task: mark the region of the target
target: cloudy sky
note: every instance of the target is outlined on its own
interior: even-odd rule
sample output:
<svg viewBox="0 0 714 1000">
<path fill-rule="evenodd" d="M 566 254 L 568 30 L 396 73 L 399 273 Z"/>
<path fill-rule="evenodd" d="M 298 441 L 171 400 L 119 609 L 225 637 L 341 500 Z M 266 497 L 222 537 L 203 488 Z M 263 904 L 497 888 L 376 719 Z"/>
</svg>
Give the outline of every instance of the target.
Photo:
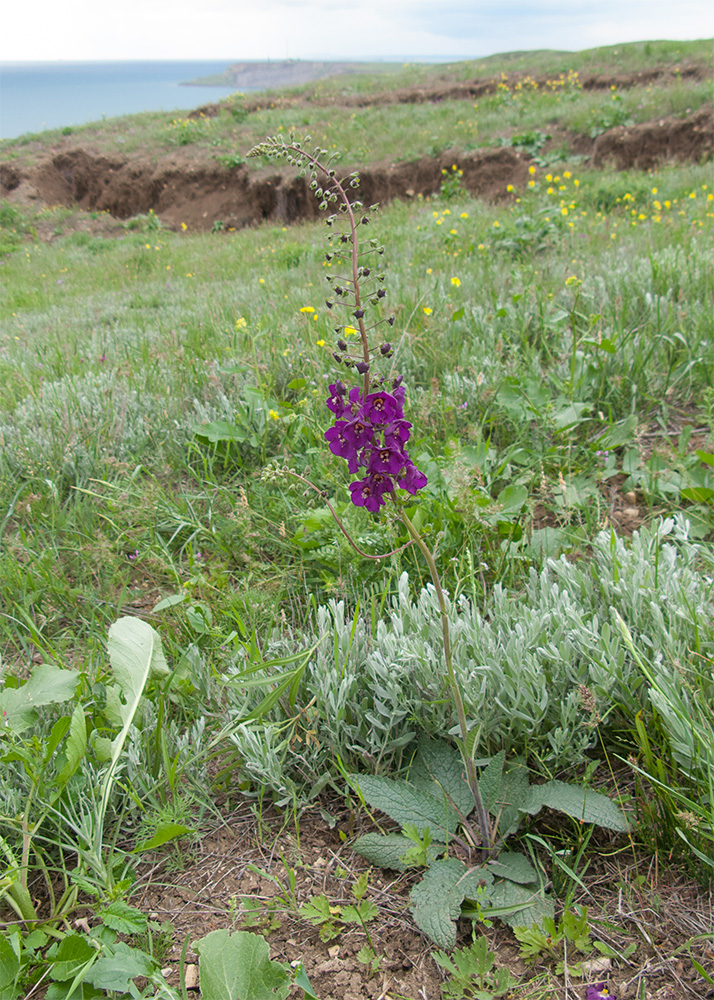
<svg viewBox="0 0 714 1000">
<path fill-rule="evenodd" d="M 595 46 L 648 39 L 700 39 L 714 36 L 714 4 L 709 0 L 123 0 L 111 5 L 93 0 L 36 0 L 6 4 L 0 40 L 0 61 L 35 60 L 192 59 L 228 61 L 242 59 L 411 57 L 424 56 L 466 58 L 506 51 L 546 48 L 578 50 Z"/>
</svg>

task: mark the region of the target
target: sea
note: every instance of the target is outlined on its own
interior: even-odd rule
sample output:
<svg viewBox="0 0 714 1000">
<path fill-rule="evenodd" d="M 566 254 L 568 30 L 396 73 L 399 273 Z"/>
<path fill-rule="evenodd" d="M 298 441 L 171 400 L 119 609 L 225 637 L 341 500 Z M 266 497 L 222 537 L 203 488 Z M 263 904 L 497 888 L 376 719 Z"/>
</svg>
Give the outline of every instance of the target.
<svg viewBox="0 0 714 1000">
<path fill-rule="evenodd" d="M 190 81 L 222 73 L 230 63 L 213 61 L 156 61 L 68 62 L 0 62 L 0 139 L 9 139 L 50 129 L 76 126 L 108 118 L 147 111 L 167 111 L 190 110 L 204 104 L 217 101 L 235 91 L 236 87 L 222 86 L 185 85 Z"/>
</svg>

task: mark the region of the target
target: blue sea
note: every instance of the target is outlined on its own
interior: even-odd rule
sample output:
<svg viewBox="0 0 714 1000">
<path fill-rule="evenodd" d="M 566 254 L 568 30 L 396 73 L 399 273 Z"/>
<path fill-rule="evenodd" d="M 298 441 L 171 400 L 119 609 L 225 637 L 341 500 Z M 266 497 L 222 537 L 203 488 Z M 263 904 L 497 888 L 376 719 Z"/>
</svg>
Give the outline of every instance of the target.
<svg viewBox="0 0 714 1000">
<path fill-rule="evenodd" d="M 113 62 L 8 62 L 0 64 L 0 138 L 14 138 L 25 133 L 38 132 L 45 129 L 79 125 L 106 118 L 147 111 L 190 110 L 203 104 L 219 100 L 234 91 L 236 87 L 182 86 L 187 81 L 223 72 L 230 63 L 210 61 L 118 61 Z"/>
</svg>

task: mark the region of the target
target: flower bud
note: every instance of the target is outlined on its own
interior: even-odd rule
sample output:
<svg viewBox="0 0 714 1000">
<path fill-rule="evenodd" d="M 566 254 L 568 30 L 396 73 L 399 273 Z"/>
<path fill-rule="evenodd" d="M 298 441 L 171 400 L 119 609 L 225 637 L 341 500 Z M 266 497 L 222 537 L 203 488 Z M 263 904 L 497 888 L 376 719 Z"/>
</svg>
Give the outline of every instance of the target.
<svg viewBox="0 0 714 1000">
<path fill-rule="evenodd" d="M 390 316 L 387 321 L 390 326 L 393 326 L 395 322 L 395 318 L 394 316 Z"/>
<path fill-rule="evenodd" d="M 342 356 L 337 353 L 333 352 L 333 358 L 334 358 L 336 362 L 341 363 L 343 359 L 342 360 Z"/>
<path fill-rule="evenodd" d="M 347 343 L 343 340 L 341 339 L 337 341 L 337 346 L 340 351 L 345 352 L 347 351 Z"/>
<path fill-rule="evenodd" d="M 370 369 L 370 365 L 363 361 L 355 363 L 355 367 L 359 374 L 363 375 L 367 373 Z"/>
<path fill-rule="evenodd" d="M 377 296 L 378 298 L 382 298 L 386 296 L 386 291 L 384 288 L 380 288 L 377 292 Z"/>
<path fill-rule="evenodd" d="M 381 345 L 380 349 L 381 355 L 387 355 L 391 353 L 392 349 L 392 344 L 386 342 Z"/>
<path fill-rule="evenodd" d="M 354 317 L 359 320 L 360 319 L 364 317 L 365 313 L 363 309 L 356 309 L 353 314 Z"/>
</svg>

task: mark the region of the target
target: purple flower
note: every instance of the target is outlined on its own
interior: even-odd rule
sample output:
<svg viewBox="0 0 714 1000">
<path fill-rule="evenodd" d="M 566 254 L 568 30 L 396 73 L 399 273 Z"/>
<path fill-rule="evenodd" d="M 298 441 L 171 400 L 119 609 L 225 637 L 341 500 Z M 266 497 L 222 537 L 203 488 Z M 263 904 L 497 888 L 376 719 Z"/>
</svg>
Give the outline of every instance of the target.
<svg viewBox="0 0 714 1000">
<path fill-rule="evenodd" d="M 351 405 L 345 400 L 346 388 L 340 381 L 328 386 L 331 394 L 326 403 L 327 407 L 339 418 L 351 413 Z"/>
<path fill-rule="evenodd" d="M 417 490 L 421 489 L 427 484 L 427 478 L 425 474 L 416 468 L 417 467 L 409 460 L 405 468 L 397 483 L 403 489 L 415 496 Z"/>
<path fill-rule="evenodd" d="M 410 434 L 411 423 L 403 419 L 398 419 L 391 422 L 384 430 L 384 446 L 400 448 L 408 441 Z"/>
<path fill-rule="evenodd" d="M 402 407 L 394 395 L 382 391 L 368 394 L 363 407 L 364 416 L 373 423 L 379 425 L 388 424 L 394 419 L 403 417 Z"/>
<path fill-rule="evenodd" d="M 352 502 L 358 506 L 364 506 L 368 511 L 375 512 L 386 503 L 384 499 L 384 493 L 393 491 L 393 484 L 390 477 L 371 472 L 365 479 L 351 483 L 350 488 Z"/>
<path fill-rule="evenodd" d="M 324 435 L 329 444 L 329 448 L 332 453 L 340 457 L 348 458 L 355 450 L 353 444 L 345 438 L 343 433 L 344 429 L 347 425 L 348 421 L 338 419 L 335 424 L 326 431 Z"/>
<path fill-rule="evenodd" d="M 346 424 L 342 431 L 343 435 L 353 446 L 355 451 L 362 449 L 371 442 L 374 433 L 374 429 L 370 423 L 358 416 Z"/>
<path fill-rule="evenodd" d="M 592 985 L 587 987 L 585 1000 L 616 1000 L 615 995 L 611 993 L 604 983 L 598 983 L 600 984 Z"/>
<path fill-rule="evenodd" d="M 398 475 L 408 462 L 408 457 L 398 448 L 386 446 L 384 447 L 375 447 L 372 449 L 368 467 L 370 472 L 394 476 Z"/>
</svg>

